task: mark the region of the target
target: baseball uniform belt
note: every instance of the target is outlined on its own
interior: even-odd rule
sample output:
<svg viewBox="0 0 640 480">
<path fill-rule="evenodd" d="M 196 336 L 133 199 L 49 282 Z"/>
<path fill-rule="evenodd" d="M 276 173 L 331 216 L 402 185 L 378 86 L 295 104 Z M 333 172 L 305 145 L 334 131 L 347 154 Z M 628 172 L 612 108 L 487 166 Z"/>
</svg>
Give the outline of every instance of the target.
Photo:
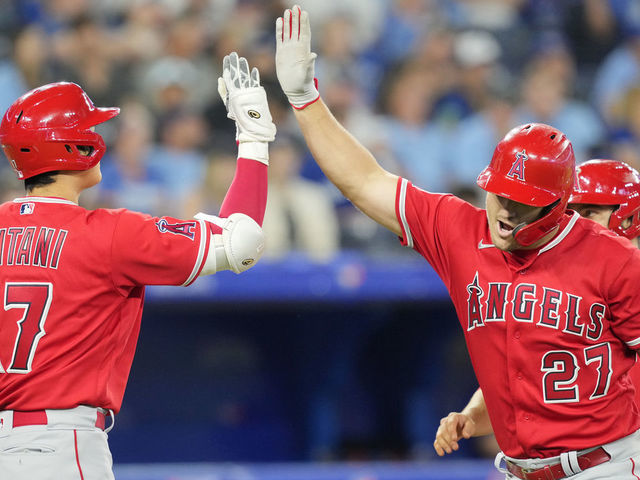
<svg viewBox="0 0 640 480">
<path fill-rule="evenodd" d="M 49 423 L 46 411 L 44 409 L 39 411 L 13 411 L 13 428 L 24 426 L 39 425 L 46 425 Z M 105 430 L 106 420 L 106 415 L 98 409 L 96 419 L 95 426 L 101 430 Z"/>
<path fill-rule="evenodd" d="M 558 480 L 566 478 L 574 473 L 567 474 L 564 469 L 561 462 L 545 466 L 543 468 L 532 470 L 520 467 L 506 459 L 506 469 L 513 475 L 524 480 Z M 610 455 L 601 447 L 586 453 L 577 456 L 577 462 L 581 470 L 575 473 L 606 462 L 610 460 Z"/>
</svg>

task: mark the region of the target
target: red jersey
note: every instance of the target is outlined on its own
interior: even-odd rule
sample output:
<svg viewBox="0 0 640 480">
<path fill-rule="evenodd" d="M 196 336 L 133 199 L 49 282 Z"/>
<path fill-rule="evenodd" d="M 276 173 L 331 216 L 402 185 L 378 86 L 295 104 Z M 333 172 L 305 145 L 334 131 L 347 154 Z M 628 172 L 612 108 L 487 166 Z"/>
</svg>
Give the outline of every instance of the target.
<svg viewBox="0 0 640 480">
<path fill-rule="evenodd" d="M 450 195 L 428 193 L 400 178 L 396 198 L 396 213 L 403 232 L 402 243 L 417 250 L 432 266 L 448 289 L 464 333 L 474 370 L 483 393 L 498 444 L 506 455 L 517 458 L 543 458 L 607 443 L 628 435 L 640 428 L 640 418 L 628 372 L 635 362 L 636 351 L 640 346 L 640 290 L 638 286 L 640 267 L 640 251 L 627 241 L 575 213 L 564 217 L 558 233 L 551 242 L 534 251 L 503 252 L 492 245 L 486 212 Z"/>
<path fill-rule="evenodd" d="M 4 309 L 0 311 L 0 410 L 68 409 L 82 404 L 119 411 L 121 405 L 139 333 L 145 285 L 187 285 L 194 281 L 201 269 L 209 248 L 208 226 L 201 220 L 184 221 L 166 217 L 157 218 L 123 209 L 89 211 L 69 201 L 55 198 L 27 197 L 0 205 L 0 280 L 3 291 Z"/>
</svg>

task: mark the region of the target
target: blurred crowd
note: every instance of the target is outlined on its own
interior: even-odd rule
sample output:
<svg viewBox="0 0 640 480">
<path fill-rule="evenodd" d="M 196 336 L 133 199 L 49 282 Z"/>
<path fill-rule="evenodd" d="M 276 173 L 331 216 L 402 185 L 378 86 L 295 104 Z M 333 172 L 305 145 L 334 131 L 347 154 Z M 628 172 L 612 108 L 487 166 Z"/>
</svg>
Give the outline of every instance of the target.
<svg viewBox="0 0 640 480">
<path fill-rule="evenodd" d="M 491 158 L 495 143 L 513 126 L 527 122 L 547 122 L 565 132 L 573 143 L 578 162 L 593 158 L 615 158 L 640 168 L 640 0 L 299 0 L 299 4 L 310 12 L 319 91 L 338 119 L 391 171 L 430 191 L 453 192 L 477 204 L 483 203 L 474 179 Z M 274 21 L 291 3 L 278 0 L 7 0 L 0 2 L 0 110 L 4 111 L 21 93 L 46 83 L 65 80 L 79 83 L 98 106 L 120 106 L 121 115 L 98 128 L 110 147 L 102 163 L 103 182 L 81 200 L 86 207 L 125 207 L 152 214 L 189 218 L 199 211 L 216 213 L 232 178 L 236 156 L 235 130 L 216 91 L 223 56 L 234 50 L 259 68 L 279 135 L 271 150 L 270 189 L 265 224 L 268 255 L 276 258 L 297 249 L 320 261 L 329 259 L 342 248 L 361 248 L 372 254 L 383 252 L 395 239 L 344 201 L 318 170 L 305 147 L 290 108 L 277 83 L 274 64 Z M 0 189 L 3 201 L 23 194 L 6 161 L 1 164 Z"/>
</svg>

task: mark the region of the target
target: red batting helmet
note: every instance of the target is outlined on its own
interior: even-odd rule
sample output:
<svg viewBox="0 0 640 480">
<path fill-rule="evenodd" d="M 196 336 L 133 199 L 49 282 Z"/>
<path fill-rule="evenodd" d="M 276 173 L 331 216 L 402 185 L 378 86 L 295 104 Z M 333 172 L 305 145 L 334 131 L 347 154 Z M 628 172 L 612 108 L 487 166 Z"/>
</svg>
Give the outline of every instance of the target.
<svg viewBox="0 0 640 480">
<path fill-rule="evenodd" d="M 593 159 L 576 167 L 576 180 L 570 202 L 578 204 L 606 205 L 617 206 L 610 218 L 608 228 L 617 233 L 630 239 L 640 236 L 640 173 L 625 163 L 613 160 Z M 626 218 L 631 218 L 631 225 L 624 229 L 622 223 Z"/>
<path fill-rule="evenodd" d="M 105 143 L 100 135 L 91 131 L 91 127 L 115 117 L 119 112 L 119 108 L 96 108 L 80 86 L 74 83 L 62 82 L 45 85 L 28 92 L 13 103 L 6 112 L 0 124 L 0 143 L 19 179 L 25 179 L 48 171 L 67 170 L 88 170 L 99 162 L 105 151 Z M 88 154 L 78 151 L 78 146 L 90 147 Z"/>
<path fill-rule="evenodd" d="M 518 243 L 523 246 L 529 246 L 542 238 L 558 225 L 567 205 L 572 189 L 575 171 L 575 158 L 571 143 L 561 131 L 545 124 L 531 123 L 514 128 L 498 143 L 490 163 L 478 177 L 477 184 L 486 191 L 523 204 L 539 207 L 549 207 L 542 217 L 529 224 L 521 224 L 514 228 L 513 234 Z"/>
</svg>

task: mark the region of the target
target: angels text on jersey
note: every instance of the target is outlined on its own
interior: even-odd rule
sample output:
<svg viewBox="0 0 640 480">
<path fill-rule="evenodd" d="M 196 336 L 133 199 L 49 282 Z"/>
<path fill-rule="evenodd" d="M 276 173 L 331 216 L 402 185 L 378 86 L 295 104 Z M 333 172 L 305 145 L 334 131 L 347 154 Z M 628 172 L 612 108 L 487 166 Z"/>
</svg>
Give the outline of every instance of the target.
<svg viewBox="0 0 640 480">
<path fill-rule="evenodd" d="M 583 336 L 590 340 L 597 341 L 601 336 L 603 329 L 603 319 L 605 315 L 605 305 L 595 302 L 586 309 L 587 315 L 581 314 L 582 297 L 555 289 L 530 283 L 490 282 L 485 289 L 480 285 L 477 271 L 472 282 L 467 285 L 468 301 L 467 332 L 484 325 L 489 322 L 504 322 L 508 314 L 517 322 L 530 323 L 558 330 L 571 335 Z M 586 322 L 581 318 L 586 316 Z"/>
<path fill-rule="evenodd" d="M 0 265 L 13 266 L 37 266 L 45 268 L 57 269 L 68 232 L 67 230 L 52 227 L 40 226 L 17 226 L 0 228 Z"/>
</svg>

